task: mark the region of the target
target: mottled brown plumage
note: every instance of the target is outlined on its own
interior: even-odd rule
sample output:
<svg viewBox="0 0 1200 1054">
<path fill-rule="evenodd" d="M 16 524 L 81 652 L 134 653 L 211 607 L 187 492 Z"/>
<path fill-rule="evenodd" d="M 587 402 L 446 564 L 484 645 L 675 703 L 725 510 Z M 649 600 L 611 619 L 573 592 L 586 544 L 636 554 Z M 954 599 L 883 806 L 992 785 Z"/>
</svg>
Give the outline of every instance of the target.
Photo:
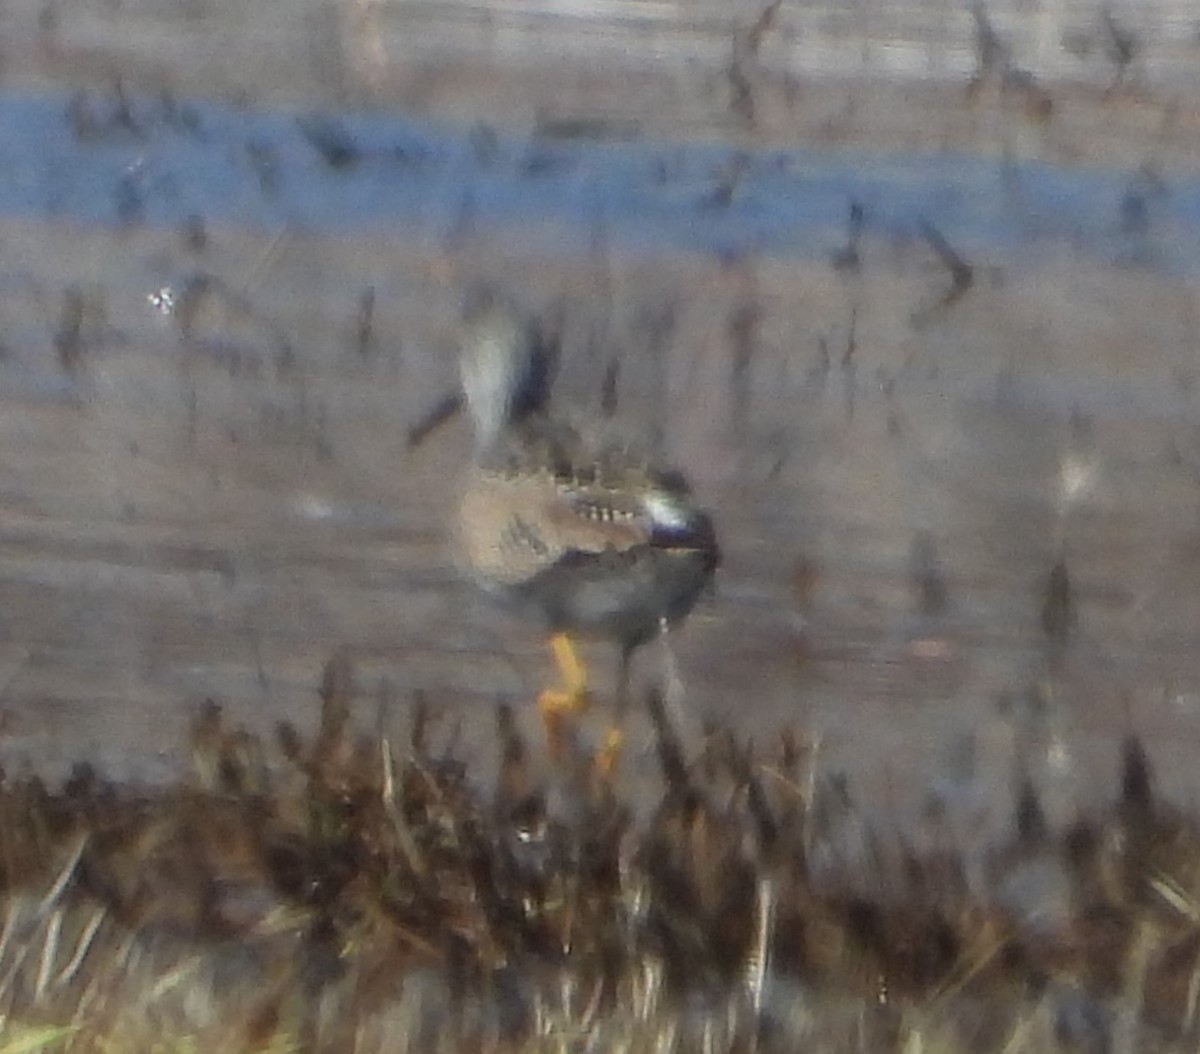
<svg viewBox="0 0 1200 1054">
<path fill-rule="evenodd" d="M 710 517 L 695 504 L 683 477 L 624 444 L 545 412 L 554 348 L 540 329 L 491 291 L 476 291 L 464 319 L 461 352 L 462 385 L 475 425 L 475 454 L 464 481 L 457 525 L 458 547 L 470 574 L 489 592 L 540 621 L 557 637 L 555 646 L 566 684 L 565 691 L 543 693 L 544 710 L 577 709 L 584 695 L 584 674 L 568 641 L 573 634 L 614 640 L 621 649 L 621 699 L 631 651 L 687 616 L 719 564 L 719 551 Z"/>
</svg>

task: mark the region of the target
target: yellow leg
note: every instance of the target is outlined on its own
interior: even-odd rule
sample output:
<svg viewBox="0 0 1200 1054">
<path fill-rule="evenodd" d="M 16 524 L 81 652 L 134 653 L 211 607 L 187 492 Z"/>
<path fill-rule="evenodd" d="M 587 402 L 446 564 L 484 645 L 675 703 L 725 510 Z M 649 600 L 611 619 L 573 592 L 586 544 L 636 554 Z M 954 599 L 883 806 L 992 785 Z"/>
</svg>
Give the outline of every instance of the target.
<svg viewBox="0 0 1200 1054">
<path fill-rule="evenodd" d="M 539 695 L 538 702 L 551 748 L 556 751 L 564 749 L 564 724 L 567 718 L 588 709 L 590 704 L 586 670 L 568 633 L 555 633 L 550 640 L 562 681 L 562 688 L 545 690 Z M 607 734 L 603 745 L 594 758 L 595 770 L 605 779 L 612 777 L 619 763 L 624 743 L 624 734 L 618 726 L 612 726 Z"/>
<path fill-rule="evenodd" d="M 586 710 L 589 703 L 586 670 L 569 636 L 564 633 L 555 633 L 550 640 L 563 684 L 561 689 L 547 689 L 540 694 L 538 702 L 544 718 L 549 721 Z"/>
<path fill-rule="evenodd" d="M 609 729 L 604 744 L 595 757 L 595 768 L 602 778 L 609 779 L 614 775 L 622 754 L 624 743 L 624 733 L 619 727 L 614 726 Z"/>
<path fill-rule="evenodd" d="M 610 779 L 614 776 L 622 755 L 625 739 L 622 723 L 628 705 L 630 662 L 634 646 L 625 641 L 622 646 L 617 681 L 617 693 L 615 722 L 609 728 L 602 747 L 597 753 L 595 760 L 596 769 L 602 778 Z"/>
</svg>

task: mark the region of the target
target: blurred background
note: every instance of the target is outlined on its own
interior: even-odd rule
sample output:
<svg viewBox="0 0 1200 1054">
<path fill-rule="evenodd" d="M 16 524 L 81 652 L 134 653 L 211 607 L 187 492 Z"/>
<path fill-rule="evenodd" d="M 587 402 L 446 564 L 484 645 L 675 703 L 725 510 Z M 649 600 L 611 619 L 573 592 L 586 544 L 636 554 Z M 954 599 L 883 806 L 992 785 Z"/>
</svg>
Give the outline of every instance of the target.
<svg viewBox="0 0 1200 1054">
<path fill-rule="evenodd" d="M 550 668 L 536 631 L 488 607 L 453 571 L 445 531 L 469 437 L 459 422 L 410 451 L 407 431 L 454 381 L 458 298 L 464 281 L 496 277 L 533 312 L 565 308 L 565 361 L 556 397 L 578 408 L 614 404 L 621 427 L 678 463 L 715 515 L 727 555 L 715 595 L 670 642 L 686 690 L 677 717 L 691 736 L 724 719 L 763 742 L 790 724 L 867 807 L 976 826 L 1006 814 L 1009 788 L 1028 776 L 1064 818 L 1113 776 L 1120 736 L 1141 732 L 1169 797 L 1196 805 L 1190 765 L 1200 741 L 1200 419 L 1197 415 L 1197 236 L 1200 226 L 1200 18 L 1186 2 L 863 0 L 859 2 L 354 0 L 18 0 L 0 11 L 0 649 L 5 764 L 61 773 L 82 758 L 127 778 L 160 780 L 180 770 L 184 729 L 206 698 L 264 731 L 282 718 L 311 722 L 321 665 L 337 650 L 353 658 L 365 713 L 401 723 L 417 694 L 430 699 L 487 766 L 495 701 L 531 702 Z M 659 684 L 667 659 L 653 646 L 638 657 L 637 682 Z M 615 660 L 593 648 L 602 707 Z M 635 717 L 629 766 L 651 771 Z"/>
</svg>

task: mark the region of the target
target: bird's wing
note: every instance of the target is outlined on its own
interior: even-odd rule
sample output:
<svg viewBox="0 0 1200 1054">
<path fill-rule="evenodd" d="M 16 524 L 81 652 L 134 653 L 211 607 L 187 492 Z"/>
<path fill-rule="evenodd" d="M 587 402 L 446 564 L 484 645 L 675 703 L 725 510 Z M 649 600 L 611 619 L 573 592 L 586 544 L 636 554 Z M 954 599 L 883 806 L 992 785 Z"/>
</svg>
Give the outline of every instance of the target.
<svg viewBox="0 0 1200 1054">
<path fill-rule="evenodd" d="M 670 549 L 687 549 L 705 545 L 712 528 L 695 507 L 682 476 L 660 468 L 641 448 L 585 432 L 564 419 L 534 418 L 493 454 L 493 469 L 511 518 L 509 534 L 524 547 L 535 548 L 540 559 L 549 562 L 569 553 L 623 553 L 645 545 Z"/>
<path fill-rule="evenodd" d="M 635 495 L 598 484 L 556 479 L 544 498 L 541 520 L 557 548 L 584 552 L 625 551 L 650 541 L 652 530 Z"/>
</svg>

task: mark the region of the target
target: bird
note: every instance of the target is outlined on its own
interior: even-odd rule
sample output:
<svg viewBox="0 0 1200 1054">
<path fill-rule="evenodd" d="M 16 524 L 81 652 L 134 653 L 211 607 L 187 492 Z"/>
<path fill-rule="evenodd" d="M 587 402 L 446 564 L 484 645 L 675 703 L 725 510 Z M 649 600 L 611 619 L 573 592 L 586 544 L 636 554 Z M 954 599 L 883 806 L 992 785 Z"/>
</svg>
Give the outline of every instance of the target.
<svg viewBox="0 0 1200 1054">
<path fill-rule="evenodd" d="M 613 641 L 618 647 L 617 720 L 608 738 L 614 750 L 621 740 L 620 721 L 627 701 L 630 661 L 636 649 L 683 622 L 708 588 L 722 559 L 712 516 L 697 504 L 685 476 L 613 432 L 612 422 L 550 413 L 549 396 L 559 357 L 559 343 L 553 328 L 524 312 L 492 285 L 479 285 L 465 295 L 459 341 L 461 395 L 473 424 L 473 451 L 461 483 L 454 532 L 459 560 L 472 580 L 506 606 L 539 623 L 548 634 L 562 683 L 539 693 L 538 706 L 550 733 L 589 704 L 588 674 L 575 645 L 578 638 Z"/>
</svg>

